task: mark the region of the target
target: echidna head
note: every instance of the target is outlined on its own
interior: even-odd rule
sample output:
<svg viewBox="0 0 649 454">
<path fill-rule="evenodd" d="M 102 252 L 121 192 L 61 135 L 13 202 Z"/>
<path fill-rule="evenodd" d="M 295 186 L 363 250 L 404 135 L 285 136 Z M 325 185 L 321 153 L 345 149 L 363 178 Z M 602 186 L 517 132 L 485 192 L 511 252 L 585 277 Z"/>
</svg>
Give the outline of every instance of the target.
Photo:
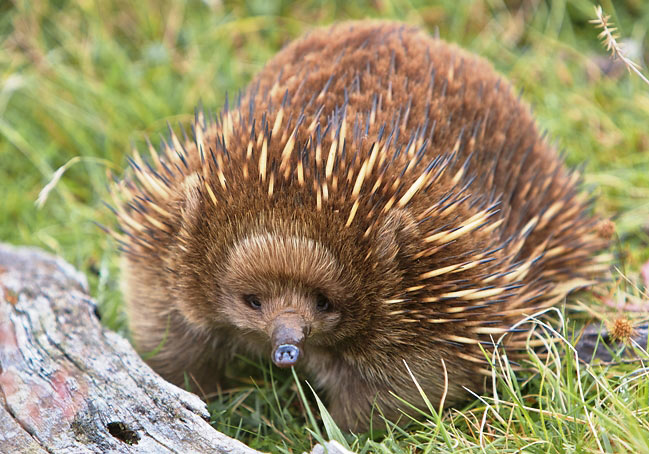
<svg viewBox="0 0 649 454">
<path fill-rule="evenodd" d="M 232 341 L 251 352 L 270 353 L 272 361 L 280 367 L 292 366 L 311 352 L 336 351 L 358 348 L 359 340 L 383 342 L 380 332 L 391 319 L 386 316 L 377 328 L 375 319 L 390 309 L 383 301 L 397 298 L 403 287 L 412 285 L 401 270 L 412 268 L 410 258 L 418 231 L 412 216 L 405 210 L 395 209 L 368 222 L 376 225 L 372 236 L 362 235 L 367 228 L 351 229 L 344 225 L 345 217 L 335 210 L 319 212 L 288 197 L 276 198 L 271 205 L 251 187 L 251 197 L 241 193 L 229 204 L 216 207 L 202 194 L 199 179 L 187 179 L 182 198 L 182 224 L 178 231 L 167 267 L 174 300 L 191 325 L 216 332 L 234 327 L 238 331 Z"/>
<path fill-rule="evenodd" d="M 343 297 L 340 283 L 340 269 L 333 256 L 324 248 L 313 240 L 299 237 L 287 237 L 276 234 L 267 233 L 248 237 L 235 244 L 229 252 L 221 285 L 222 316 L 239 329 L 260 334 L 270 341 L 272 361 L 279 367 L 292 367 L 305 353 L 305 345 L 323 343 L 335 329 L 341 317 L 336 304 Z"/>
</svg>

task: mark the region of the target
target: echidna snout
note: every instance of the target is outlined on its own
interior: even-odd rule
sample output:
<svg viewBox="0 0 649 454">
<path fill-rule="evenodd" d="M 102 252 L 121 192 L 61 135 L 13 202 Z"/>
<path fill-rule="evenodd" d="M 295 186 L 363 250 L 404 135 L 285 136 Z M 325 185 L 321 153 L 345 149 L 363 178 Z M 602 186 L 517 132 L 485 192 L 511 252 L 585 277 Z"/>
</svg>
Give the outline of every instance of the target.
<svg viewBox="0 0 649 454">
<path fill-rule="evenodd" d="M 287 311 L 275 317 L 272 323 L 272 334 L 271 338 L 272 350 L 272 359 L 275 365 L 281 368 L 295 366 L 302 355 L 303 344 L 306 336 L 309 330 L 303 317 L 296 313 Z"/>
<path fill-rule="evenodd" d="M 290 367 L 296 365 L 300 355 L 300 350 L 297 346 L 290 344 L 279 345 L 275 350 L 273 354 L 273 363 L 279 367 Z"/>
</svg>

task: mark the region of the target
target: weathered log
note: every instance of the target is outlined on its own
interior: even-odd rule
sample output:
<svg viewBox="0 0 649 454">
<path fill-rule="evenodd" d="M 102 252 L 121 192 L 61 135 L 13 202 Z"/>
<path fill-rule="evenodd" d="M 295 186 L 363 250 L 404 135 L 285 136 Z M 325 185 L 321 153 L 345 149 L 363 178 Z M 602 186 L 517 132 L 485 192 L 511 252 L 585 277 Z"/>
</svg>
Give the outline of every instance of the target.
<svg viewBox="0 0 649 454">
<path fill-rule="evenodd" d="M 0 245 L 0 453 L 219 453 L 244 454 L 257 452 L 215 430 L 209 423 L 206 406 L 198 397 L 164 381 L 143 362 L 125 339 L 101 326 L 95 314 L 95 302 L 89 297 L 85 278 L 71 266 L 62 260 L 37 250 Z"/>
</svg>

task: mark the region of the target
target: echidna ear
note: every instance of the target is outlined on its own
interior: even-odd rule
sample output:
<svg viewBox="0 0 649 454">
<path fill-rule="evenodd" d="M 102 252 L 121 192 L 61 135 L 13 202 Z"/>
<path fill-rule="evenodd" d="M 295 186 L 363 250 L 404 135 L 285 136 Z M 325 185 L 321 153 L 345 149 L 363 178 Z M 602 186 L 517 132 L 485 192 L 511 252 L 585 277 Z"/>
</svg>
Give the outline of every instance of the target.
<svg viewBox="0 0 649 454">
<path fill-rule="evenodd" d="M 380 226 L 377 232 L 377 253 L 379 257 L 385 260 L 394 260 L 399 256 L 404 257 L 414 253 L 419 233 L 417 224 L 411 213 L 406 209 L 395 209 L 390 211 L 384 219 L 380 222 Z"/>
</svg>

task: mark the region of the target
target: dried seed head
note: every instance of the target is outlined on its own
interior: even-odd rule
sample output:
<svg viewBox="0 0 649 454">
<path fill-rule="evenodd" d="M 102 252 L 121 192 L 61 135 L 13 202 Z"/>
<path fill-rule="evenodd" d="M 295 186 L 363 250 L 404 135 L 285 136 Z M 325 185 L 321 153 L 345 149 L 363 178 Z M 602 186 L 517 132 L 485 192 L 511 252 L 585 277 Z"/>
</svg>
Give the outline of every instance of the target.
<svg viewBox="0 0 649 454">
<path fill-rule="evenodd" d="M 613 340 L 621 342 L 625 344 L 629 344 L 635 333 L 635 331 L 632 323 L 627 317 L 621 316 L 606 324 L 610 336 Z"/>
<path fill-rule="evenodd" d="M 614 222 L 608 219 L 604 219 L 599 222 L 597 226 L 597 233 L 599 237 L 606 240 L 610 240 L 614 235 L 616 230 Z"/>
</svg>

